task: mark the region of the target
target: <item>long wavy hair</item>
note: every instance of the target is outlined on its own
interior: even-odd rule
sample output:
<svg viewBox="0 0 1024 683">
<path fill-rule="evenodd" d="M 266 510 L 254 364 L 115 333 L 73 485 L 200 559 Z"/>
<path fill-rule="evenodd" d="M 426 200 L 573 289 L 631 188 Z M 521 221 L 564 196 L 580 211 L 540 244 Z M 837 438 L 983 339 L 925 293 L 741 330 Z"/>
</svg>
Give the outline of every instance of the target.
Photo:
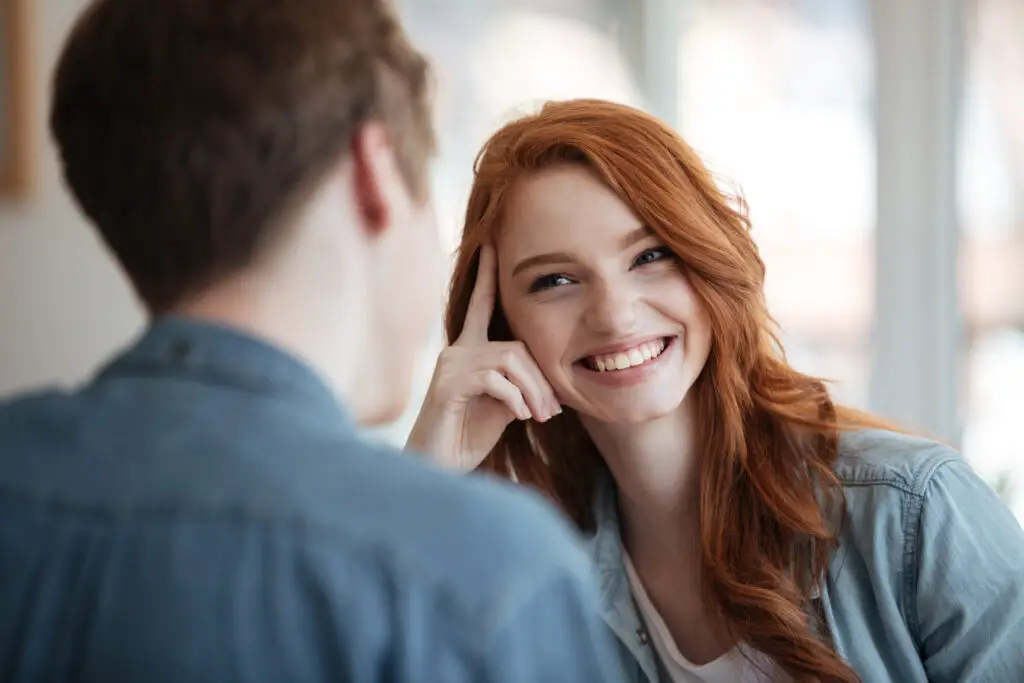
<svg viewBox="0 0 1024 683">
<path fill-rule="evenodd" d="M 823 618 L 812 609 L 812 590 L 823 577 L 841 525 L 845 499 L 834 471 L 840 429 L 886 425 L 866 414 L 834 405 L 822 380 L 799 373 L 787 364 L 764 299 L 765 268 L 752 237 L 744 202 L 721 191 L 696 153 L 671 129 L 652 116 L 627 106 L 596 100 L 549 102 L 538 113 L 510 122 L 491 137 L 478 156 L 446 313 L 446 333 L 451 342 L 461 333 L 475 281 L 480 247 L 500 230 L 508 198 L 518 179 L 555 164 L 583 164 L 590 168 L 676 253 L 710 318 L 712 333 L 711 355 L 691 391 L 704 455 L 700 464 L 700 531 L 703 598 L 734 638 L 766 654 L 797 681 L 854 682 L 859 678 L 834 650 Z M 593 528 L 592 499 L 603 461 L 572 409 L 561 416 L 547 423 L 513 421 L 480 468 L 537 488 L 554 500 L 585 532 Z M 509 326 L 498 305 L 490 324 L 491 340 L 512 340 Z"/>
</svg>

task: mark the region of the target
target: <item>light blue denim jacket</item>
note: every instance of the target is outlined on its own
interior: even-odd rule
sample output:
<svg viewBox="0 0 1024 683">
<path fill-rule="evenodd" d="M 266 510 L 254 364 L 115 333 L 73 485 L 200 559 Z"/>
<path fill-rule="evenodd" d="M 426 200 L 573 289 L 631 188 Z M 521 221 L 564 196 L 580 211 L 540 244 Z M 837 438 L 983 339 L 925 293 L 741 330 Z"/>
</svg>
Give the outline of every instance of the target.
<svg viewBox="0 0 1024 683">
<path fill-rule="evenodd" d="M 837 472 L 845 490 L 847 517 L 820 593 L 821 605 L 837 649 L 866 683 L 1007 683 L 1024 681 L 1024 531 L 1005 505 L 954 450 L 934 442 L 883 431 L 869 430 L 842 435 Z M 629 681 L 636 683 L 668 683 L 633 599 L 623 564 L 613 481 L 609 477 L 601 484 L 595 503 L 597 530 L 589 545 L 600 576 L 603 617 L 616 636 Z"/>
</svg>

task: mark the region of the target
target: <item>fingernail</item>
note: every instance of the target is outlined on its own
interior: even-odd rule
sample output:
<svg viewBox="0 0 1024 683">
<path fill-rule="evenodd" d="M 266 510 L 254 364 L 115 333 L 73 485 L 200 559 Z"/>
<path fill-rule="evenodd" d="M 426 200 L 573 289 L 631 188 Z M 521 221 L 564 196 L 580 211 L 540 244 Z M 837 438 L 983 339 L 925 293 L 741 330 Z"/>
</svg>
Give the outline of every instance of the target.
<svg viewBox="0 0 1024 683">
<path fill-rule="evenodd" d="M 562 413 L 562 408 L 559 403 L 556 399 L 549 399 L 548 403 L 550 414 L 553 417 L 558 415 Z"/>
</svg>

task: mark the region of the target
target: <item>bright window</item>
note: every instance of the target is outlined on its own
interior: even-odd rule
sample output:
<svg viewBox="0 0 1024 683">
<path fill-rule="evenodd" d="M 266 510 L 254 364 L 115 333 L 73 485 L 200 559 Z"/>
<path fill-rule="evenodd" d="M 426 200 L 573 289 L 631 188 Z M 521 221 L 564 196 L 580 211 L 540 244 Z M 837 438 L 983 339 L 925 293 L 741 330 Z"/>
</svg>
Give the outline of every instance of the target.
<svg viewBox="0 0 1024 683">
<path fill-rule="evenodd" d="M 860 0 L 821 0 L 779 3 L 774 0 L 692 0 L 680 40 L 679 128 L 683 134 L 729 185 L 738 184 L 750 206 L 754 235 L 767 266 L 766 288 L 770 309 L 781 327 L 789 359 L 798 369 L 836 381 L 833 387 L 839 399 L 863 407 L 867 403 L 869 344 L 872 317 L 874 201 L 874 135 L 870 107 L 873 88 L 867 2 Z"/>
<path fill-rule="evenodd" d="M 960 264 L 961 298 L 967 325 L 966 365 L 964 453 L 987 479 L 1009 500 L 1019 518 L 1024 519 L 1024 442 L 1019 431 L 1024 412 L 1024 41 L 1024 5 L 1018 0 L 973 0 L 967 3 L 967 53 L 960 135 L 959 198 L 961 225 Z"/>
</svg>

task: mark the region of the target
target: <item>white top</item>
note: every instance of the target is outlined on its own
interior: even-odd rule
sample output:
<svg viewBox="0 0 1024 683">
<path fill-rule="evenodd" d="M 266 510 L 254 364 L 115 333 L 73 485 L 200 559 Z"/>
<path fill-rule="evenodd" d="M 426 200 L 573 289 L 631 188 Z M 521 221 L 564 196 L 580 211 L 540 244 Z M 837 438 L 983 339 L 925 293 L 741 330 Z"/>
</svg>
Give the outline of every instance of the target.
<svg viewBox="0 0 1024 683">
<path fill-rule="evenodd" d="M 648 628 L 650 640 L 672 683 L 770 683 L 790 680 L 784 672 L 779 671 L 765 655 L 740 645 L 713 661 L 700 666 L 692 664 L 680 652 L 664 621 L 651 602 L 641 581 L 628 555 L 624 551 L 623 556 L 625 567 L 637 605 Z"/>
</svg>

